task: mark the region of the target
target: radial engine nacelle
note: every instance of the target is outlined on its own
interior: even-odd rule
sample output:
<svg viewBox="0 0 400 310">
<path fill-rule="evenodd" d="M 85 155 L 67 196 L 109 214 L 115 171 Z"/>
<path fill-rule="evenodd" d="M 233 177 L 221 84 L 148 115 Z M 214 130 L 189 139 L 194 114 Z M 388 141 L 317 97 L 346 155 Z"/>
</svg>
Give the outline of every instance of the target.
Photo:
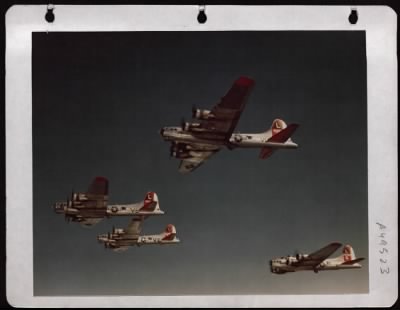
<svg viewBox="0 0 400 310">
<path fill-rule="evenodd" d="M 196 123 L 182 122 L 182 130 L 185 131 L 189 131 L 195 129 L 200 128 L 200 123 Z"/>
<path fill-rule="evenodd" d="M 214 117 L 210 110 L 205 110 L 199 109 L 195 107 L 193 107 L 192 110 L 192 118 L 203 120 L 206 120 Z"/>
</svg>

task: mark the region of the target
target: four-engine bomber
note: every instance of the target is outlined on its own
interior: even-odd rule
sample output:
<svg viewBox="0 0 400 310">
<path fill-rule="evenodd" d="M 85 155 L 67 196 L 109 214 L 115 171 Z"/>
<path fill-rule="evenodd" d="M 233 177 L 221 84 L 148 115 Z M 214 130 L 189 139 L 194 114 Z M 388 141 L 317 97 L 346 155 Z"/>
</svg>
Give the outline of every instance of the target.
<svg viewBox="0 0 400 310">
<path fill-rule="evenodd" d="M 333 258 L 327 258 L 331 255 L 339 248 L 343 245 L 337 242 L 334 242 L 317 251 L 310 254 L 297 254 L 294 256 L 289 256 L 272 259 L 270 262 L 270 269 L 272 273 L 281 274 L 289 272 L 293 272 L 307 270 L 311 270 L 317 273 L 320 271 L 346 269 L 357 269 L 363 267 L 358 263 L 365 258 L 356 258 L 353 248 L 349 245 L 344 246 L 342 253 L 340 256 Z"/>
<path fill-rule="evenodd" d="M 137 203 L 127 204 L 120 204 L 108 205 L 108 193 L 109 181 L 104 177 L 96 177 L 92 182 L 86 193 L 74 193 L 72 190 L 71 198 L 66 200 L 65 202 L 58 202 L 54 204 L 54 211 L 59 214 L 64 214 L 66 221 L 78 222 L 85 226 L 91 226 L 99 222 L 104 218 L 115 216 L 153 215 L 161 215 L 165 213 L 160 209 L 158 197 L 155 192 L 147 192 L 143 201 Z"/>
<path fill-rule="evenodd" d="M 192 118 L 197 121 L 191 122 L 182 121 L 180 127 L 164 127 L 159 131 L 165 141 L 171 142 L 170 155 L 181 160 L 179 171 L 183 173 L 189 173 L 197 168 L 210 157 L 224 147 L 232 150 L 236 148 L 261 148 L 260 158 L 265 159 L 272 155 L 277 149 L 294 149 L 299 146 L 292 141 L 291 137 L 298 127 L 298 124 L 286 124 L 282 119 L 275 119 L 269 129 L 260 133 L 235 133 L 234 131 L 252 88 L 255 84 L 253 80 L 247 77 L 240 77 L 217 105 L 210 110 L 200 109 L 194 106 L 192 110 Z M 143 201 L 131 204 L 120 204 L 108 205 L 108 180 L 103 177 L 95 177 L 86 193 L 73 193 L 65 202 L 58 202 L 54 204 L 55 213 L 64 214 L 66 220 L 80 223 L 86 226 L 94 225 L 104 218 L 114 216 L 132 216 L 127 228 L 113 228 L 111 232 L 97 236 L 97 240 L 107 248 L 117 251 L 125 250 L 132 246 L 137 246 L 154 244 L 163 245 L 177 244 L 181 241 L 176 236 L 176 227 L 170 223 L 162 233 L 154 235 L 140 235 L 143 222 L 148 216 L 165 214 L 160 208 L 157 193 L 148 191 Z M 344 246 L 342 254 L 335 258 L 327 259 L 343 244 L 334 242 L 311 254 L 300 254 L 277 258 L 270 260 L 270 269 L 272 273 L 279 274 L 304 270 L 312 270 L 316 273 L 325 270 L 352 269 L 363 267 L 358 263 L 365 258 L 356 258 L 353 249 L 350 245 Z"/>
<path fill-rule="evenodd" d="M 167 245 L 176 244 L 181 241 L 176 237 L 176 230 L 175 226 L 171 224 L 167 225 L 165 231 L 159 234 L 153 235 L 140 235 L 141 230 L 143 221 L 145 217 L 143 216 L 136 216 L 131 219 L 130 225 L 126 229 L 118 228 L 113 228 L 112 232 L 105 234 L 98 235 L 97 239 L 99 242 L 104 244 L 105 248 L 113 249 L 115 251 L 120 251 L 127 250 L 130 246 L 153 245 Z"/>
<path fill-rule="evenodd" d="M 236 80 L 231 88 L 228 92 L 212 110 L 199 109 L 194 106 L 192 110 L 192 118 L 197 120 L 193 122 L 187 122 L 183 119 L 180 127 L 165 127 L 160 130 L 161 135 L 165 141 L 171 142 L 170 152 L 170 156 L 180 159 L 181 163 L 179 169 L 180 173 L 188 173 L 196 169 L 210 157 L 224 147 L 232 150 L 236 148 L 261 148 L 260 158 L 265 159 L 272 155 L 273 152 L 278 149 L 294 149 L 298 147 L 290 138 L 298 127 L 298 124 L 293 124 L 287 125 L 282 119 L 276 119 L 272 122 L 272 126 L 264 132 L 258 133 L 233 133 L 238 122 L 254 84 L 254 80 L 247 77 L 241 77 Z"/>
</svg>

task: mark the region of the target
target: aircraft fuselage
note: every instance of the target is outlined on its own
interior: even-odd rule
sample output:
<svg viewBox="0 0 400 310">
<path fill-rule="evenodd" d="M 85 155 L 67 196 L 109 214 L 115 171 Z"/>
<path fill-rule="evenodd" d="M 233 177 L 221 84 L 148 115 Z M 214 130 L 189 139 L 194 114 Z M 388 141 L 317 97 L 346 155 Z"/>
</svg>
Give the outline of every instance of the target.
<svg viewBox="0 0 400 310">
<path fill-rule="evenodd" d="M 225 146 L 229 148 L 260 148 L 264 147 L 281 148 L 296 148 L 299 146 L 290 140 L 290 139 L 284 143 L 268 142 L 268 140 L 272 135 L 252 133 L 233 133 L 228 141 L 224 139 L 222 139 L 220 134 L 211 132 L 203 133 L 198 133 L 191 131 L 185 131 L 178 127 L 165 127 L 159 132 L 166 141 L 172 141 L 186 143 L 191 143 L 214 146 Z M 207 150 L 206 146 L 204 150 Z"/>
<path fill-rule="evenodd" d="M 175 237 L 171 240 L 167 239 L 163 239 L 164 235 L 145 235 L 136 237 L 132 237 L 121 235 L 110 235 L 105 234 L 98 236 L 98 241 L 104 244 L 106 248 L 117 249 L 137 245 L 137 246 L 153 244 L 163 245 L 168 244 L 173 244 L 178 243 L 181 241 Z"/>
</svg>

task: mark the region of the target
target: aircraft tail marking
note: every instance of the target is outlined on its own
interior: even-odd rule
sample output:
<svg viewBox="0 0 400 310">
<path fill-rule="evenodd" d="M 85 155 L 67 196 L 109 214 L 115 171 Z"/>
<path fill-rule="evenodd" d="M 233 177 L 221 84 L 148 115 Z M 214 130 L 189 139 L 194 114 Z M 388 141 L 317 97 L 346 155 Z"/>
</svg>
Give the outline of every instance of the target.
<svg viewBox="0 0 400 310">
<path fill-rule="evenodd" d="M 349 245 L 345 245 L 342 252 L 342 258 L 344 262 L 348 262 L 353 260 L 356 259 L 355 254 L 353 248 Z"/>
<path fill-rule="evenodd" d="M 176 229 L 174 225 L 170 224 L 168 224 L 164 232 L 163 231 L 163 236 L 162 240 L 173 240 L 175 238 L 176 234 Z"/>
<path fill-rule="evenodd" d="M 141 210 L 151 211 L 155 209 L 158 205 L 158 197 L 156 193 L 154 192 L 148 192 L 145 197 L 144 202 L 143 200 L 143 205 L 141 208 Z"/>
<path fill-rule="evenodd" d="M 286 124 L 283 120 L 279 119 L 275 119 L 272 124 L 271 129 L 270 128 L 272 135 L 268 140 L 268 142 L 271 142 L 284 143 L 289 140 L 289 139 L 293 134 L 295 132 L 299 125 L 298 124 L 294 124 L 286 125 Z M 270 147 L 265 147 L 261 149 L 259 156 L 260 159 L 265 159 L 269 157 L 273 154 L 274 150 L 274 148 Z"/>
</svg>

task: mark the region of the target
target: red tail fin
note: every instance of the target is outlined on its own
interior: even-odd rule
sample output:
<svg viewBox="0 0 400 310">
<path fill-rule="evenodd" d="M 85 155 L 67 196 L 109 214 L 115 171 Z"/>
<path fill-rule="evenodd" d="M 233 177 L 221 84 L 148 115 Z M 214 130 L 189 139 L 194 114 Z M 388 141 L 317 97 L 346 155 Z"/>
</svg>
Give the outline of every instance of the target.
<svg viewBox="0 0 400 310">
<path fill-rule="evenodd" d="M 144 201 L 143 202 L 143 207 L 140 209 L 150 210 L 154 210 L 154 209 L 157 205 L 157 196 L 155 192 L 148 192 L 145 197 Z"/>
<path fill-rule="evenodd" d="M 285 122 L 279 119 L 275 119 L 271 127 L 272 135 L 268 140 L 268 142 L 270 142 L 285 143 L 293 134 L 298 127 L 300 125 L 296 124 L 290 124 L 288 127 Z M 259 157 L 261 159 L 265 159 L 271 156 L 273 153 L 275 149 L 271 147 L 263 147 L 260 152 Z"/>
<path fill-rule="evenodd" d="M 173 240 L 175 238 L 176 234 L 176 229 L 174 225 L 170 224 L 168 224 L 164 232 L 164 238 L 163 236 L 162 240 Z"/>
<path fill-rule="evenodd" d="M 349 262 L 355 259 L 356 259 L 353 249 L 350 245 L 345 245 L 342 252 L 343 253 L 342 256 L 344 262 Z"/>
<path fill-rule="evenodd" d="M 296 124 L 290 124 L 290 125 L 285 128 L 286 129 L 281 130 L 275 134 L 271 135 L 273 136 L 267 140 L 273 142 L 278 142 L 283 143 L 287 141 L 293 134 L 298 127 L 300 125 Z"/>
<path fill-rule="evenodd" d="M 275 119 L 272 124 L 271 126 L 272 136 L 273 136 L 280 132 L 288 126 L 286 124 L 283 120 L 279 119 Z"/>
</svg>

